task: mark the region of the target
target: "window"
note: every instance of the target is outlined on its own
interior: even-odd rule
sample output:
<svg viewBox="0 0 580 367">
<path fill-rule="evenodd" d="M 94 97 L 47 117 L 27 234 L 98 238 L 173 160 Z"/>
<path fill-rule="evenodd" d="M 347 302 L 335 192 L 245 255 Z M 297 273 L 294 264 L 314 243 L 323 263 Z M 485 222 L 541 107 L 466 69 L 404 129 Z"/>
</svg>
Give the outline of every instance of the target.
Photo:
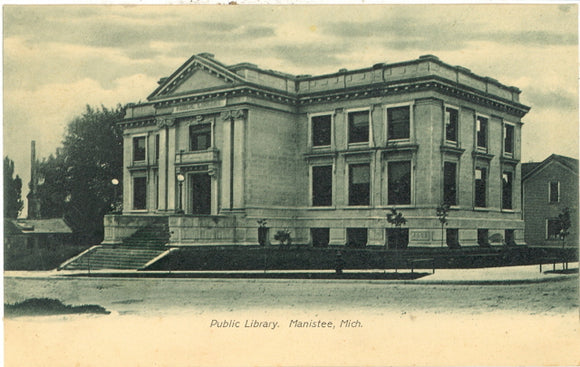
<svg viewBox="0 0 580 367">
<path fill-rule="evenodd" d="M 328 246 L 329 242 L 329 228 L 312 228 L 310 229 L 312 241 L 312 246 L 317 247 L 324 247 Z"/>
<path fill-rule="evenodd" d="M 502 177 L 502 209 L 512 209 L 512 194 L 513 180 L 513 176 L 512 172 L 503 172 Z"/>
<path fill-rule="evenodd" d="M 452 205 L 457 205 L 457 181 L 456 177 L 457 171 L 457 164 L 453 162 L 444 162 L 444 185 L 443 200 L 445 204 Z"/>
<path fill-rule="evenodd" d="M 455 109 L 447 107 L 445 110 L 445 137 L 446 141 L 454 142 L 458 142 L 458 111 Z"/>
<path fill-rule="evenodd" d="M 514 152 L 514 126 L 505 124 L 504 127 L 504 149 L 505 153 L 513 154 Z"/>
<path fill-rule="evenodd" d="M 211 124 L 207 123 L 207 124 L 190 125 L 190 150 L 193 151 L 207 150 L 211 145 Z"/>
<path fill-rule="evenodd" d="M 136 162 L 145 161 L 146 157 L 146 139 L 145 135 L 140 137 L 134 137 L 133 140 L 133 161 Z"/>
<path fill-rule="evenodd" d="M 348 139 L 348 143 L 354 143 L 369 142 L 369 111 L 361 111 L 359 112 L 352 112 L 348 114 L 349 124 Z"/>
<path fill-rule="evenodd" d="M 446 243 L 449 248 L 456 248 L 460 247 L 459 238 L 459 233 L 458 229 L 446 229 Z"/>
<path fill-rule="evenodd" d="M 514 230 L 512 229 L 506 229 L 505 232 L 505 244 L 508 245 L 516 245 L 515 238 Z"/>
<path fill-rule="evenodd" d="M 475 168 L 475 207 L 482 207 L 480 208 L 486 207 L 486 176 L 487 176 L 486 172 L 486 168 L 480 168 Z"/>
<path fill-rule="evenodd" d="M 487 131 L 488 119 L 484 117 L 480 116 L 477 116 L 476 121 L 476 146 L 480 148 L 487 148 Z"/>
<path fill-rule="evenodd" d="M 133 210 L 141 210 L 146 209 L 147 185 L 147 181 L 146 177 L 133 177 Z"/>
<path fill-rule="evenodd" d="M 365 247 L 367 243 L 367 228 L 346 228 L 347 240 L 347 247 Z"/>
<path fill-rule="evenodd" d="M 160 149 L 160 136 L 161 135 L 157 134 L 155 136 L 155 160 L 158 161 L 159 161 Z"/>
<path fill-rule="evenodd" d="M 370 205 L 370 164 L 354 164 L 349 166 L 349 205 Z"/>
<path fill-rule="evenodd" d="M 157 170 L 155 170 L 154 173 L 155 192 L 155 209 L 159 209 L 159 175 Z"/>
<path fill-rule="evenodd" d="M 389 249 L 403 249 L 407 248 L 409 241 L 409 228 L 387 228 L 386 231 L 387 245 Z"/>
<path fill-rule="evenodd" d="M 333 168 L 330 164 L 330 166 L 312 166 L 312 206 L 332 206 L 332 184 Z"/>
<path fill-rule="evenodd" d="M 411 161 L 396 161 L 394 162 L 388 162 L 388 204 L 392 205 L 411 204 Z"/>
<path fill-rule="evenodd" d="M 331 115 L 323 115 L 321 116 L 316 116 L 312 117 L 311 122 L 312 142 L 312 146 L 327 146 L 331 145 L 331 121 L 332 123 Z"/>
<path fill-rule="evenodd" d="M 388 140 L 410 139 L 410 106 L 403 106 L 401 107 L 387 108 L 388 137 Z"/>
<path fill-rule="evenodd" d="M 551 203 L 555 203 L 559 202 L 560 190 L 560 185 L 558 181 L 551 181 L 553 182 L 549 182 L 549 202 Z"/>
<path fill-rule="evenodd" d="M 554 240 L 559 239 L 561 228 L 560 221 L 557 219 L 548 219 L 547 222 L 547 230 L 546 239 L 550 240 Z"/>
<path fill-rule="evenodd" d="M 483 247 L 487 247 L 490 246 L 488 236 L 489 230 L 487 229 L 478 229 L 477 232 L 477 240 L 479 245 Z"/>
</svg>

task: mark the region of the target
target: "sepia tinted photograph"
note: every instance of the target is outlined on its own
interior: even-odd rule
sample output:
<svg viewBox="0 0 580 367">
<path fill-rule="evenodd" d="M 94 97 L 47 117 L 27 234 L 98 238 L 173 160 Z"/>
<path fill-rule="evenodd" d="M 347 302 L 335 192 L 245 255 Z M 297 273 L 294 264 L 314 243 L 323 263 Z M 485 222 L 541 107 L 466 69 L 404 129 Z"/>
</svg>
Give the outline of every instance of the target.
<svg viewBox="0 0 580 367">
<path fill-rule="evenodd" d="M 3 5 L 3 111 L 4 199 L 3 262 L 4 362 L 6 366 L 325 366 L 576 365 L 580 359 L 578 249 L 578 4 L 280 4 L 191 2 L 176 4 Z"/>
</svg>

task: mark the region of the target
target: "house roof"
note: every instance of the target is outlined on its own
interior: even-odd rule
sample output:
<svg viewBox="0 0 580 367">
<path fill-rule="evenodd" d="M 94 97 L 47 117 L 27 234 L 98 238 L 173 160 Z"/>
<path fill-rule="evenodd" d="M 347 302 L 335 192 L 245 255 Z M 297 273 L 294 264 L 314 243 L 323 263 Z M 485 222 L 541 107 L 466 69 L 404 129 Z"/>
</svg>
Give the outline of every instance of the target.
<svg viewBox="0 0 580 367">
<path fill-rule="evenodd" d="M 538 162 L 522 163 L 522 181 L 523 181 L 533 176 L 538 172 L 548 165 L 555 162 L 559 163 L 566 167 L 577 174 L 578 174 L 579 170 L 579 163 L 578 159 L 573 158 L 555 154 L 552 154 L 542 162 Z"/>
<path fill-rule="evenodd" d="M 71 234 L 72 230 L 65 220 L 60 218 L 55 218 L 53 219 L 39 219 L 35 220 L 25 219 L 11 219 L 5 220 L 5 229 L 10 233 L 17 234 Z M 6 227 L 7 221 L 10 225 Z"/>
</svg>

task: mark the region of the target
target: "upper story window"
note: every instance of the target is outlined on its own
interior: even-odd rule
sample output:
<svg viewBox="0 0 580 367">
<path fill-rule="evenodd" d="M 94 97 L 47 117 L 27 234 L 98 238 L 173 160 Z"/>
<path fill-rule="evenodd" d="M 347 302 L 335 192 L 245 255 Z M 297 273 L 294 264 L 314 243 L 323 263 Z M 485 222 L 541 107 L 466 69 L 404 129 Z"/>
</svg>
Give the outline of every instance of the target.
<svg viewBox="0 0 580 367">
<path fill-rule="evenodd" d="M 487 148 L 487 135 L 488 119 L 485 117 L 481 116 L 477 116 L 476 119 L 476 146 L 479 148 Z"/>
<path fill-rule="evenodd" d="M 387 127 L 388 140 L 395 140 L 410 139 L 410 106 L 402 106 L 400 107 L 393 107 L 387 109 L 387 121 L 388 129 Z"/>
<path fill-rule="evenodd" d="M 509 154 L 513 154 L 514 152 L 514 125 L 504 124 L 504 152 Z"/>
<path fill-rule="evenodd" d="M 348 143 L 358 143 L 369 142 L 369 111 L 360 111 L 356 112 L 348 112 Z"/>
<path fill-rule="evenodd" d="M 445 110 L 445 140 L 451 142 L 458 143 L 458 110 L 454 108 L 446 107 Z"/>
<path fill-rule="evenodd" d="M 195 151 L 206 150 L 211 147 L 211 124 L 207 123 L 204 124 L 190 125 L 190 150 Z"/>
<path fill-rule="evenodd" d="M 475 170 L 475 200 L 474 205 L 475 207 L 484 208 L 486 207 L 487 179 L 487 169 L 483 167 L 477 167 Z"/>
<path fill-rule="evenodd" d="M 370 205 L 370 164 L 351 164 L 349 167 L 349 205 L 355 206 L 356 205 Z"/>
<path fill-rule="evenodd" d="M 311 119 L 311 132 L 312 146 L 331 146 L 331 129 L 332 119 L 331 115 L 321 115 L 319 116 L 313 116 Z"/>
<path fill-rule="evenodd" d="M 145 136 L 141 136 L 139 137 L 134 137 L 133 140 L 133 162 L 138 162 L 145 161 L 146 159 L 146 138 Z"/>
<path fill-rule="evenodd" d="M 502 177 L 502 209 L 512 209 L 512 200 L 513 180 L 513 176 L 512 172 L 503 172 Z"/>
<path fill-rule="evenodd" d="M 549 202 L 552 203 L 556 203 L 560 201 L 560 185 L 559 181 L 553 181 L 549 182 Z"/>
</svg>

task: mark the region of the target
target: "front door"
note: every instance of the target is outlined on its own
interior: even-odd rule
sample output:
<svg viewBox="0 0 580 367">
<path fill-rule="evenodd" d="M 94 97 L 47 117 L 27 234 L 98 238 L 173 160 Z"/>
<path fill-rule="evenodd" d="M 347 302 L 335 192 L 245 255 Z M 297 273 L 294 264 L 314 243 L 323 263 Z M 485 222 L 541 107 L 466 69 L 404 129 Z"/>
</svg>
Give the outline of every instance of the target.
<svg viewBox="0 0 580 367">
<path fill-rule="evenodd" d="M 206 173 L 190 174 L 189 207 L 190 214 L 211 214 L 211 177 Z"/>
</svg>

